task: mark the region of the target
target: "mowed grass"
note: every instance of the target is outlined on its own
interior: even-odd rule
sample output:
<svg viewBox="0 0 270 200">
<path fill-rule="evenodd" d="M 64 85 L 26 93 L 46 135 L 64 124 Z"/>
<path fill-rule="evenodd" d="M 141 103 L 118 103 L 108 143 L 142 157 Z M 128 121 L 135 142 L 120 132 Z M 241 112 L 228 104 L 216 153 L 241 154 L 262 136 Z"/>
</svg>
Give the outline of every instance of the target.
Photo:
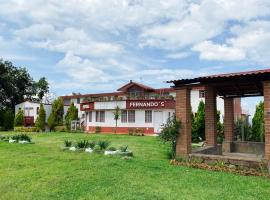
<svg viewBox="0 0 270 200">
<path fill-rule="evenodd" d="M 171 166 L 167 158 L 166 154 L 168 147 L 163 144 L 155 137 L 139 137 L 123 135 L 98 135 L 82 134 L 60 133 L 47 133 L 43 134 L 31 135 L 35 144 L 27 145 L 15 144 L 11 144 L 4 142 L 0 142 L 0 199 L 47 199 L 96 199 L 100 200 L 107 199 L 132 199 L 136 200 L 145 199 L 175 199 L 179 200 L 184 199 L 188 200 L 199 199 L 219 199 L 234 200 L 241 199 L 246 200 L 263 199 L 270 200 L 270 180 L 265 178 L 257 177 L 246 177 L 233 174 L 194 169 L 186 167 Z M 135 157 L 131 160 L 124 160 L 116 157 L 92 154 L 81 152 L 62 151 L 60 147 L 66 139 L 77 141 L 81 139 L 94 140 L 106 140 L 110 141 L 112 146 L 118 147 L 124 145 L 128 145 L 131 150 L 133 150 Z M 10 133 L 0 133 L 1 134 L 12 134 Z"/>
</svg>

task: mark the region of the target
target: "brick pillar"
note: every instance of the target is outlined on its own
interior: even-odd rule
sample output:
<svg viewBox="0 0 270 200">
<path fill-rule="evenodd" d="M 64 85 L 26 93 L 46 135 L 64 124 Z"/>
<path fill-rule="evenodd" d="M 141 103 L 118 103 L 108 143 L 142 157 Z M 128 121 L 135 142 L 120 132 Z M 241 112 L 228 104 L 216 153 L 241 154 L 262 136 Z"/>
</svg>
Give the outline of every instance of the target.
<svg viewBox="0 0 270 200">
<path fill-rule="evenodd" d="M 188 155 L 191 151 L 191 113 L 190 94 L 190 89 L 186 88 L 182 88 L 176 91 L 176 118 L 181 121 L 181 127 L 180 134 L 177 139 L 176 152 L 176 156 L 184 155 Z"/>
<path fill-rule="evenodd" d="M 234 123 L 234 99 L 232 98 L 224 98 L 224 136 L 225 136 L 222 147 L 224 153 L 225 152 L 231 152 L 231 145 L 233 137 Z"/>
<path fill-rule="evenodd" d="M 268 161 L 269 171 L 270 174 L 270 81 L 267 81 L 263 83 L 264 99 L 264 114 L 265 132 L 265 159 Z"/>
<path fill-rule="evenodd" d="M 216 99 L 216 89 L 213 87 L 208 86 L 206 87 L 205 100 L 205 129 L 206 145 L 209 146 L 216 146 L 217 144 L 217 118 Z"/>
</svg>

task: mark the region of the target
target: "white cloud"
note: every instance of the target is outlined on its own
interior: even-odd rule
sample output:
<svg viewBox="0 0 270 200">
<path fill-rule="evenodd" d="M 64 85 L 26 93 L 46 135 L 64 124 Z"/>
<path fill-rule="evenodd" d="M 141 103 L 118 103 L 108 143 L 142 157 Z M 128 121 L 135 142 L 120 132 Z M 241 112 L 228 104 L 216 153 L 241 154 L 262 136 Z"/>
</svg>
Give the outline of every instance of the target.
<svg viewBox="0 0 270 200">
<path fill-rule="evenodd" d="M 189 56 L 191 54 L 188 52 L 179 52 L 177 53 L 173 53 L 166 55 L 167 58 L 174 59 L 181 59 Z"/>
<path fill-rule="evenodd" d="M 195 45 L 192 49 L 192 50 L 200 52 L 200 59 L 209 60 L 213 60 L 232 61 L 243 60 L 245 57 L 245 52 L 240 49 L 232 47 L 227 46 L 229 45 L 224 44 L 222 45 L 212 43 L 214 42 L 209 41 L 205 41 L 197 45 Z"/>
</svg>

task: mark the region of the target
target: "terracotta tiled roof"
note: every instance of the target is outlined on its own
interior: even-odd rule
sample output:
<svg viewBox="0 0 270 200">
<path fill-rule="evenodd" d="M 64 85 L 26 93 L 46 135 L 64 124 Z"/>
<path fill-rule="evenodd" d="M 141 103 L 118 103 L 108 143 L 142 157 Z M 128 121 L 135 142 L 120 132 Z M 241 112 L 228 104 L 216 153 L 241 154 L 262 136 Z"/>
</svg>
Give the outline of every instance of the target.
<svg viewBox="0 0 270 200">
<path fill-rule="evenodd" d="M 151 87 L 147 86 L 143 84 L 132 81 L 129 82 L 129 83 L 125 85 L 118 89 L 116 90 L 119 91 L 125 91 L 132 86 L 136 85 L 137 86 L 143 88 L 145 90 L 147 90 L 154 91 L 155 89 Z"/>
</svg>

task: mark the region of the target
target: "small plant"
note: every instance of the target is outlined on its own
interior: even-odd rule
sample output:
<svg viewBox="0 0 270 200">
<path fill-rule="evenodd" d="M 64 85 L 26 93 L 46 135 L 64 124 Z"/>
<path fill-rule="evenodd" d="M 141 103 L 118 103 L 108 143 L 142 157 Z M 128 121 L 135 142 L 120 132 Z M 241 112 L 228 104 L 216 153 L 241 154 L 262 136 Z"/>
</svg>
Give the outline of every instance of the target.
<svg viewBox="0 0 270 200">
<path fill-rule="evenodd" d="M 121 152 L 127 152 L 128 146 L 121 146 L 120 148 Z"/>
<path fill-rule="evenodd" d="M 99 145 L 96 145 L 93 150 L 94 152 L 99 154 L 103 153 L 103 151 L 100 147 Z"/>
<path fill-rule="evenodd" d="M 77 142 L 76 147 L 80 149 L 83 149 L 88 147 L 89 143 L 87 140 L 84 140 Z"/>
<path fill-rule="evenodd" d="M 109 142 L 107 141 L 100 141 L 97 143 L 101 150 L 105 150 L 109 145 Z"/>
<path fill-rule="evenodd" d="M 94 141 L 92 141 L 88 143 L 88 147 L 91 147 L 89 148 L 94 149 L 95 145 L 96 147 L 96 142 Z"/>
<path fill-rule="evenodd" d="M 115 151 L 118 150 L 114 147 L 110 147 L 106 150 L 111 151 Z"/>
<path fill-rule="evenodd" d="M 26 141 L 31 142 L 31 138 L 26 134 L 20 134 L 19 136 L 19 140 L 24 141 Z"/>
<path fill-rule="evenodd" d="M 95 133 L 100 133 L 101 131 L 101 127 L 100 126 L 96 126 L 95 129 Z"/>
<path fill-rule="evenodd" d="M 66 140 L 64 142 L 64 146 L 67 147 L 71 147 L 72 143 L 72 141 Z"/>
</svg>

